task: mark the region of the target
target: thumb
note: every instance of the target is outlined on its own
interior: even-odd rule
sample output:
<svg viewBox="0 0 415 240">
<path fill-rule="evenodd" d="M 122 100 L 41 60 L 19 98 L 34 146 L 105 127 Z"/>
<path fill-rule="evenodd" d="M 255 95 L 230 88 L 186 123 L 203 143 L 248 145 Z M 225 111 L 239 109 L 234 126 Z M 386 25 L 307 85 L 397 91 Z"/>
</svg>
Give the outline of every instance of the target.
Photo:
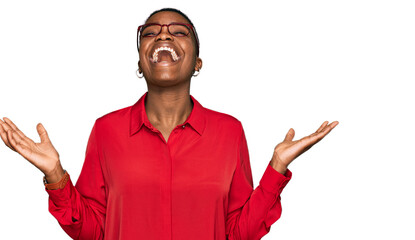
<svg viewBox="0 0 415 240">
<path fill-rule="evenodd" d="M 43 142 L 50 142 L 50 140 L 48 136 L 47 132 L 43 125 L 40 123 L 38 123 L 37 126 L 37 131 L 40 137 L 42 143 Z"/>
<path fill-rule="evenodd" d="M 284 141 L 292 141 L 294 137 L 295 133 L 294 129 L 292 128 L 290 128 L 285 137 Z"/>
</svg>

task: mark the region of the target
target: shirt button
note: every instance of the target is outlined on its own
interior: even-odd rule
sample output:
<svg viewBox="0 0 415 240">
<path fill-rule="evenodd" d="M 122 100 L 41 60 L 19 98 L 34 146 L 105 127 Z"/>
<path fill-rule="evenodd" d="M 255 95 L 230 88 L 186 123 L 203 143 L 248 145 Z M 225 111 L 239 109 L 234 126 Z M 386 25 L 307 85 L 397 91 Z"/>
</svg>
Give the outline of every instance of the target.
<svg viewBox="0 0 415 240">
<path fill-rule="evenodd" d="M 183 125 L 182 128 L 185 128 L 185 125 Z"/>
</svg>

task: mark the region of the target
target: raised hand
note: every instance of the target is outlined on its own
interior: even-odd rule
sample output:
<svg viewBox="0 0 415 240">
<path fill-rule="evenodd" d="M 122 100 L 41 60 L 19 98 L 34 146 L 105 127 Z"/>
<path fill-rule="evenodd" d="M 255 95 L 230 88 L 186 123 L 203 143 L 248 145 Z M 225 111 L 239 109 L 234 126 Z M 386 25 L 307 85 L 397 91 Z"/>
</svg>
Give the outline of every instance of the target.
<svg viewBox="0 0 415 240">
<path fill-rule="evenodd" d="M 0 118 L 0 136 L 3 141 L 9 148 L 18 153 L 26 159 L 41 171 L 43 172 L 50 183 L 54 182 L 63 176 L 63 170 L 60 162 L 58 153 L 52 144 L 49 138 L 46 130 L 40 122 L 37 126 L 37 131 L 40 137 L 41 142 L 37 143 L 28 137 L 21 131 L 17 127 L 9 118 L 4 118 L 4 123 Z"/>
<path fill-rule="evenodd" d="M 309 149 L 315 144 L 325 137 L 339 122 L 335 121 L 329 124 L 326 120 L 317 130 L 317 131 L 310 135 L 294 141 L 293 140 L 295 133 L 294 129 L 291 128 L 286 135 L 284 141 L 280 143 L 275 147 L 272 159 L 270 164 L 274 169 L 283 174 L 285 174 L 287 168 L 290 163 L 296 158 Z"/>
</svg>

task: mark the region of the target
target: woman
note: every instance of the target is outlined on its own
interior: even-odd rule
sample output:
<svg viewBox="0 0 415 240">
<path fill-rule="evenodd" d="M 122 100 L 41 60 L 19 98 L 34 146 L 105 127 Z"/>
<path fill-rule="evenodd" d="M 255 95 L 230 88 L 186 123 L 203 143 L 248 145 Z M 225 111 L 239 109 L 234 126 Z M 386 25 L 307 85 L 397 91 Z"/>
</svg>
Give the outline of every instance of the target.
<svg viewBox="0 0 415 240">
<path fill-rule="evenodd" d="M 202 68 L 202 61 L 199 57 L 199 42 L 195 28 L 188 17 L 176 9 L 161 9 L 151 14 L 138 32 L 139 49 L 138 76 L 146 79 L 148 90 L 134 105 L 109 113 L 97 119 L 92 129 L 87 146 L 85 161 L 76 185 L 72 183 L 68 172 L 63 169 L 58 153 L 53 146 L 43 125 L 38 123 L 37 130 L 42 142 L 36 143 L 27 137 L 7 118 L 0 122 L 0 135 L 6 145 L 20 154 L 44 173 L 45 189 L 49 195 L 49 210 L 66 233 L 74 239 L 260 239 L 270 231 L 270 227 L 281 215 L 280 193 L 292 176 L 287 167 L 293 160 L 327 135 L 339 122 L 324 122 L 316 132 L 299 140 L 293 141 L 294 130 L 290 129 L 282 142 L 277 145 L 258 187 L 254 191 L 246 138 L 241 122 L 232 116 L 205 108 L 190 94 L 190 78 Z"/>
</svg>

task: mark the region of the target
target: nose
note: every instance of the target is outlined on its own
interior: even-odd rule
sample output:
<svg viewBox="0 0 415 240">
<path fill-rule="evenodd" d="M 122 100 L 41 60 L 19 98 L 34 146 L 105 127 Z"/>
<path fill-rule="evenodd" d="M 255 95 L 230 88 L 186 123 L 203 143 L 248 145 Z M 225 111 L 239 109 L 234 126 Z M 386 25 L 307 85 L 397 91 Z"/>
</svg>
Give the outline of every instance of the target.
<svg viewBox="0 0 415 240">
<path fill-rule="evenodd" d="M 161 28 L 161 32 L 158 35 L 156 39 L 156 41 L 161 40 L 171 40 L 173 39 L 171 35 L 168 30 L 168 26 L 167 25 L 163 25 Z"/>
</svg>

